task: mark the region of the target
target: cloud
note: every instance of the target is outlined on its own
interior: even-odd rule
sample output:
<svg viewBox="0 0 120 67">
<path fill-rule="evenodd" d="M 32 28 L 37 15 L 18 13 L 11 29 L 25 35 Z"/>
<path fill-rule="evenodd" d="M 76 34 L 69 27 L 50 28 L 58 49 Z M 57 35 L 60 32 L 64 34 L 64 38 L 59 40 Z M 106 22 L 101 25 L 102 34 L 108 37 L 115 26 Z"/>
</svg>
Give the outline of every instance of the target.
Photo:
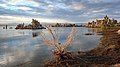
<svg viewBox="0 0 120 67">
<path fill-rule="evenodd" d="M 2 7 L 6 8 L 8 6 L 5 4 L 0 4 L 0 7 Z"/>
<path fill-rule="evenodd" d="M 94 10 L 91 12 L 95 13 L 99 13 L 104 11 L 108 9 L 97 9 L 99 10 Z"/>
<path fill-rule="evenodd" d="M 19 5 L 30 6 L 39 7 L 40 4 L 34 1 L 30 0 L 10 0 L 10 2 L 9 0 L 7 4 L 14 5 Z"/>
<path fill-rule="evenodd" d="M 107 14 L 108 16 L 115 15 L 116 19 L 120 19 L 119 17 L 120 13 L 119 10 L 120 12 L 120 0 L 114 0 L 116 1 L 110 0 L 4 0 L 6 1 L 1 0 L 0 3 L 0 16 L 6 16 L 17 17 L 21 18 L 19 17 L 25 17 L 21 19 L 22 21 L 25 22 L 26 20 L 22 20 L 27 17 L 29 21 L 29 22 L 30 22 L 31 18 L 35 18 L 36 18 L 36 17 L 40 19 L 42 18 L 43 19 L 39 21 L 49 22 L 47 21 L 53 22 L 58 21 L 56 20 L 60 19 L 60 22 L 86 22 L 88 20 L 93 19 L 97 17 L 100 18 L 98 17 L 103 17 Z M 21 21 L 17 19 L 16 22 Z M 0 21 L 4 22 L 2 21 L 5 21 L 1 19 Z M 28 17 L 31 17 L 30 20 L 29 19 Z M 9 20 L 7 21 L 11 21 L 13 20 Z M 15 20 L 14 21 L 15 23 Z"/>
<path fill-rule="evenodd" d="M 104 1 L 102 0 L 88 0 L 89 2 L 94 3 L 98 3 Z"/>
<path fill-rule="evenodd" d="M 17 7 L 17 9 L 24 10 L 24 11 L 33 10 L 29 7 Z"/>
<path fill-rule="evenodd" d="M 77 10 L 81 10 L 86 7 L 85 6 L 83 3 L 76 3 L 78 2 L 71 4 L 70 7 L 72 9 Z"/>
<path fill-rule="evenodd" d="M 12 23 L 10 22 L 19 23 L 30 23 L 31 21 L 31 19 L 35 19 L 39 21 L 40 22 L 53 23 L 57 23 L 55 22 L 60 23 L 69 23 L 67 22 L 74 23 L 72 22 L 67 20 L 61 19 L 52 19 L 48 18 L 36 17 L 29 17 L 15 16 L 0 16 L 0 18 L 4 19 L 2 18 L 4 17 L 6 18 L 3 18 L 7 20 L 0 20 L 0 22 L 5 22 Z"/>
</svg>

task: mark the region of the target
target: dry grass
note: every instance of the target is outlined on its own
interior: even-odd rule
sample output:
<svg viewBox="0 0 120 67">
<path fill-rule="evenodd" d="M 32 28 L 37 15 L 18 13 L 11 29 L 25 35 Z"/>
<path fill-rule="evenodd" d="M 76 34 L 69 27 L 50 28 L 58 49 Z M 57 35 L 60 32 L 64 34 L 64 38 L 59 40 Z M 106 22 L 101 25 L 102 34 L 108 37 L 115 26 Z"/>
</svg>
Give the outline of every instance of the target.
<svg viewBox="0 0 120 67">
<path fill-rule="evenodd" d="M 69 35 L 68 35 L 66 40 L 65 43 L 61 43 L 60 38 L 59 40 L 60 37 L 58 33 L 58 30 L 54 29 L 53 29 L 50 27 L 48 27 L 46 26 L 47 29 L 50 34 L 49 35 L 53 37 L 51 38 L 46 37 L 44 32 L 41 32 L 41 35 L 43 39 L 43 41 L 47 46 L 51 46 L 54 47 L 54 53 L 58 55 L 62 55 L 62 53 L 66 52 L 67 48 L 71 43 L 72 45 L 72 43 L 77 32 L 77 31 L 76 27 L 72 27 L 72 29 Z"/>
</svg>

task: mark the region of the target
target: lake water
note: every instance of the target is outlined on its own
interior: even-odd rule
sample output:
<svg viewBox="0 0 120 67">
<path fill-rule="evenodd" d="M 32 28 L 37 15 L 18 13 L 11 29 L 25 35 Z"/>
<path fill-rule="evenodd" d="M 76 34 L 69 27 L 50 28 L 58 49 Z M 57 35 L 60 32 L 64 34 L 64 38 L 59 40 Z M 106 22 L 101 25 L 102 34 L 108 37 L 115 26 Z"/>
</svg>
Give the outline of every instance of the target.
<svg viewBox="0 0 120 67">
<path fill-rule="evenodd" d="M 53 57 L 52 58 L 53 53 L 52 55 L 52 49 L 54 48 L 50 47 L 49 47 L 43 43 L 42 38 L 39 34 L 41 31 L 45 33 L 46 33 L 46 34 L 48 38 L 50 37 L 49 34 L 46 29 L 42 30 L 23 30 L 7 29 L 1 29 L 4 27 L 0 26 L 0 67 L 39 67 L 43 66 L 43 65 L 46 61 L 52 59 Z M 91 29 L 89 29 L 84 27 L 80 27 L 78 28 L 77 29 L 77 36 L 76 34 L 74 42 L 68 47 L 69 52 L 70 51 L 85 51 L 90 50 L 98 46 L 99 42 L 100 42 L 100 38 L 103 36 L 95 34 L 93 35 L 83 35 L 86 33 L 96 33 Z M 71 30 L 71 28 L 67 27 L 69 28 L 57 28 L 58 32 L 57 33 L 59 34 L 61 42 L 64 43 Z"/>
</svg>

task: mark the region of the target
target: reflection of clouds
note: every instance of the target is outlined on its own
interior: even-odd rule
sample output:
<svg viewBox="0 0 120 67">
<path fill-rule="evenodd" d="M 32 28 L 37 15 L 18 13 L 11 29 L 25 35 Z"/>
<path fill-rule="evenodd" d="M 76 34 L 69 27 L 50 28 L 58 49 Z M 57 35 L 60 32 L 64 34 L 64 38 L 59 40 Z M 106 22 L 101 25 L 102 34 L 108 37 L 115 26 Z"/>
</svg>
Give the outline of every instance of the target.
<svg viewBox="0 0 120 67">
<path fill-rule="evenodd" d="M 37 49 L 40 48 L 40 44 L 37 44 L 33 46 Z"/>
<path fill-rule="evenodd" d="M 14 57 L 14 56 L 3 55 L 0 60 L 0 64 L 5 64 L 3 65 L 10 63 L 8 62 L 13 62 L 14 60 L 13 61 Z"/>
<path fill-rule="evenodd" d="M 5 58 L 5 56 L 1 55 L 0 56 L 0 65 L 3 64 L 7 64 L 7 62 Z"/>
<path fill-rule="evenodd" d="M 25 62 L 30 61 L 31 57 L 33 57 L 33 52 L 27 49 L 31 46 L 24 44 L 20 44 L 22 45 L 9 47 L 6 48 L 6 46 L 2 46 L 5 47 L 4 50 L 5 50 L 5 54 L 1 56 L 0 57 L 0 65 L 3 64 L 1 65 L 6 65 L 10 64 L 11 65 L 16 65 L 20 63 L 24 63 Z M 9 67 L 10 66 L 8 66 L 8 67 Z"/>
<path fill-rule="evenodd" d="M 71 27 L 66 28 L 68 27 L 49 27 L 51 28 L 53 33 L 54 33 L 54 36 L 58 37 L 60 42 L 63 43 L 65 42 L 67 37 L 70 33 L 71 31 Z M 48 30 L 43 30 L 42 32 L 44 33 L 46 38 L 48 39 L 52 39 L 52 36 Z"/>
<path fill-rule="evenodd" d="M 1 48 L 5 48 L 5 49 L 9 47 L 6 45 L 5 45 Z"/>
<path fill-rule="evenodd" d="M 40 48 L 38 48 L 34 51 L 34 55 L 31 60 L 33 62 L 29 65 L 32 67 L 44 67 L 44 65 L 45 61 L 51 59 L 51 55 L 52 55 L 50 50 L 53 48 L 48 48 L 46 45 L 40 44 L 41 45 Z M 38 45 L 37 44 L 37 46 L 38 46 Z"/>
<path fill-rule="evenodd" d="M 40 31 L 34 30 L 35 31 L 30 31 L 26 33 L 29 33 L 30 32 L 30 35 L 28 36 L 27 37 L 25 32 L 25 35 L 17 37 L 5 38 L 5 40 L 2 40 L 1 38 L 0 47 L 0 65 L 5 65 L 4 67 L 9 67 L 11 66 L 6 66 L 6 65 L 13 65 L 12 66 L 13 67 L 14 65 L 18 65 L 25 62 L 29 61 L 33 62 L 29 65 L 32 67 L 37 67 L 38 64 L 38 67 L 40 67 L 45 60 L 46 59 L 47 59 L 51 58 L 52 54 L 51 49 L 52 51 L 53 47 L 49 47 L 49 49 L 43 42 L 41 36 L 36 36 L 38 37 L 32 38 L 31 34 L 32 36 L 31 32 L 38 32 L 39 35 Z M 83 34 L 89 31 L 85 28 L 78 28 L 78 31 L 74 41 L 73 42 L 68 48 L 68 50 L 74 51 L 81 50 L 83 51 L 86 50 L 90 49 L 95 47 L 99 40 L 100 36 L 93 35 L 89 36 L 86 36 Z M 59 31 L 57 32 L 60 37 L 60 40 L 63 44 L 64 42 L 71 31 L 71 29 L 69 28 L 59 28 L 55 30 Z M 48 31 L 45 29 L 46 30 L 41 30 L 45 33 L 47 38 L 50 38 L 51 37 Z M 21 32 L 23 32 L 22 30 Z"/>
<path fill-rule="evenodd" d="M 43 30 L 33 30 L 32 33 L 32 37 L 36 37 L 40 35 L 40 32 Z"/>
<path fill-rule="evenodd" d="M 2 30 L 2 33 L 0 33 L 0 37 L 4 38 L 9 37 L 17 36 L 21 36 L 21 34 L 19 34 L 17 30 L 12 30 L 14 29 L 10 30 Z M 7 31 L 7 32 L 6 33 L 6 31 Z M 10 33 L 11 33 L 11 34 L 10 35 Z M 7 36 L 6 37 L 6 35 L 7 35 Z"/>
</svg>

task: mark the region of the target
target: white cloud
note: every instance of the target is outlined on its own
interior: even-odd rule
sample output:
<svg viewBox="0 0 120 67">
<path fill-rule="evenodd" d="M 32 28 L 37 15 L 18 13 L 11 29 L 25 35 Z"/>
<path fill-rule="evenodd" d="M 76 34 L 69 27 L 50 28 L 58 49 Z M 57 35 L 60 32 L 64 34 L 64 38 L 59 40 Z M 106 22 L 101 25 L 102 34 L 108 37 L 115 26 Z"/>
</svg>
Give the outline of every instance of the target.
<svg viewBox="0 0 120 67">
<path fill-rule="evenodd" d="M 91 3 L 95 3 L 106 2 L 106 3 L 111 2 L 116 2 L 120 0 L 117 0 L 113 1 L 115 0 L 87 0 Z"/>
<path fill-rule="evenodd" d="M 24 11 L 33 10 L 29 7 L 24 7 L 26 6 L 22 7 L 17 7 L 17 9 L 24 10 Z"/>
<path fill-rule="evenodd" d="M 80 10 L 86 7 L 85 6 L 83 3 L 76 3 L 78 2 L 72 4 L 71 3 L 70 8 L 76 10 Z"/>
<path fill-rule="evenodd" d="M 39 7 L 39 3 L 31 0 L 11 0 L 7 3 L 11 5 L 23 5 L 28 6 Z"/>
<path fill-rule="evenodd" d="M 48 18 L 36 17 L 27 17 L 13 16 L 0 16 L 0 18 L 6 17 L 4 18 L 10 19 L 8 20 L 0 20 L 0 23 L 13 23 L 11 22 L 24 23 L 22 22 L 27 23 L 29 22 L 30 24 L 31 20 L 31 19 L 35 19 L 39 21 L 40 22 L 53 23 L 57 23 L 55 22 L 60 23 L 69 23 L 67 22 L 72 23 L 74 22 L 72 22 L 67 20 L 61 19 L 52 19 Z"/>
<path fill-rule="evenodd" d="M 0 6 L 6 8 L 8 6 L 5 4 L 0 4 Z"/>
<path fill-rule="evenodd" d="M 35 11 L 31 11 L 30 13 L 34 14 L 38 14 L 36 15 L 41 14 L 41 13 Z"/>
<path fill-rule="evenodd" d="M 107 9 L 101 9 L 97 10 L 93 10 L 92 13 L 97 13 L 105 11 Z"/>
<path fill-rule="evenodd" d="M 88 0 L 89 2 L 94 3 L 98 3 L 104 1 L 102 0 Z"/>
<path fill-rule="evenodd" d="M 27 11 L 28 10 L 33 10 L 29 7 L 23 6 L 18 7 L 18 6 L 9 5 L 9 6 L 6 4 L 0 4 L 0 7 L 2 7 L 6 9 L 16 10 L 20 9 L 21 10 Z"/>
</svg>

